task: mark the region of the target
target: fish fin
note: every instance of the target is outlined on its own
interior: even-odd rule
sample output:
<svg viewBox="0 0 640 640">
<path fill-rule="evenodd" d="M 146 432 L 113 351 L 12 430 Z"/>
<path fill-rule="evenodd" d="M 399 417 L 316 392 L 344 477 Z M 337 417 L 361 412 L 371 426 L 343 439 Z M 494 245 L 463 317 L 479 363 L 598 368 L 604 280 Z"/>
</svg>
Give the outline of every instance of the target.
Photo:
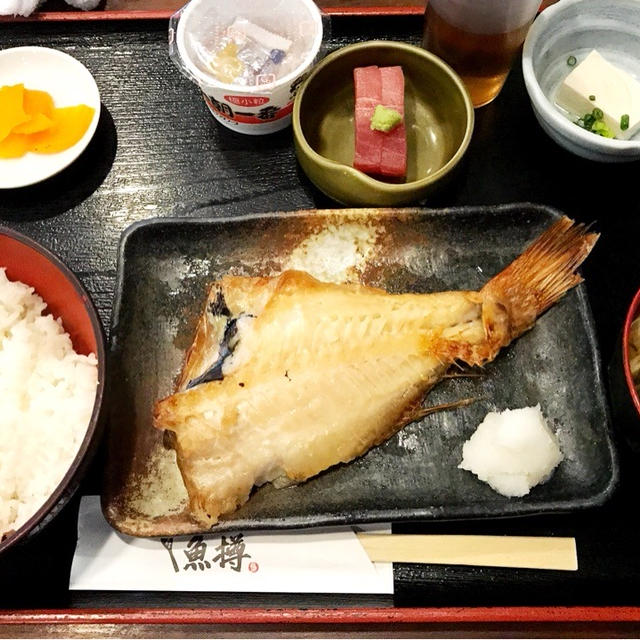
<svg viewBox="0 0 640 640">
<path fill-rule="evenodd" d="M 441 377 L 444 379 L 473 378 L 483 378 L 486 374 L 482 371 L 476 371 L 462 370 L 455 372 L 450 372 L 446 373 Z"/>
<path fill-rule="evenodd" d="M 490 350 L 498 350 L 532 327 L 536 319 L 563 296 L 569 290 L 580 283 L 583 279 L 575 272 L 589 254 L 600 235 L 589 232 L 587 227 L 564 216 L 546 230 L 518 257 L 508 266 L 489 281 L 480 292 L 483 299 L 483 322 Z"/>
<path fill-rule="evenodd" d="M 426 416 L 436 412 L 468 406 L 477 400 L 477 398 L 465 398 L 452 402 L 426 407 L 419 407 L 412 409 L 406 413 L 402 420 L 406 420 L 405 424 L 418 420 Z"/>
</svg>

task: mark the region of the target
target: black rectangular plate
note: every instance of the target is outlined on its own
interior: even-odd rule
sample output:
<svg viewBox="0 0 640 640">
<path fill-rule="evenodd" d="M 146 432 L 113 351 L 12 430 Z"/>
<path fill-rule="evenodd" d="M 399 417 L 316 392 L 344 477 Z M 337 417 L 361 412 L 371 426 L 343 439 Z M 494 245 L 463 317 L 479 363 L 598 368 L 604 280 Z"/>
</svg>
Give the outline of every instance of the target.
<svg viewBox="0 0 640 640">
<path fill-rule="evenodd" d="M 271 529 L 365 522 L 500 517 L 574 510 L 599 505 L 609 497 L 617 481 L 618 471 L 593 324 L 584 286 L 579 285 L 537 321 L 536 326 L 501 353 L 480 378 L 444 379 L 428 396 L 424 405 L 434 405 L 468 397 L 479 398 L 473 405 L 457 410 L 437 413 L 406 426 L 401 432 L 355 461 L 332 468 L 298 486 L 276 490 L 270 484 L 257 489 L 247 504 L 217 525 L 215 529 Z M 103 500 L 105 515 L 116 528 L 135 535 L 165 535 L 198 531 L 184 510 L 163 513 L 160 487 L 166 469 L 151 461 L 151 451 L 160 436 L 150 425 L 153 402 L 169 394 L 192 336 L 209 283 L 230 271 L 247 275 L 272 274 L 295 243 L 327 220 L 378 219 L 385 228 L 385 255 L 363 280 L 391 291 L 427 292 L 454 289 L 477 289 L 512 260 L 537 235 L 561 214 L 538 204 L 513 205 L 432 210 L 427 209 L 306 211 L 208 219 L 157 219 L 136 224 L 123 233 L 119 258 L 118 279 L 111 334 L 111 363 L 112 403 L 109 456 Z M 565 458 L 550 480 L 519 500 L 503 497 L 468 472 L 458 469 L 463 445 L 488 411 L 539 404 L 559 437 Z M 151 509 L 135 506 L 155 501 Z"/>
</svg>

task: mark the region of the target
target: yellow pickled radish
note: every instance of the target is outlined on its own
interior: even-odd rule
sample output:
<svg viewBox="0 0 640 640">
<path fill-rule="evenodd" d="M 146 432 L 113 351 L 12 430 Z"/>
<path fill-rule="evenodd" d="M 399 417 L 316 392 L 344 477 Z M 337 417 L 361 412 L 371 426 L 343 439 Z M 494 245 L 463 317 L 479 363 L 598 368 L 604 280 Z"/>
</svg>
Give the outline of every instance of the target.
<svg viewBox="0 0 640 640">
<path fill-rule="evenodd" d="M 24 111 L 23 104 L 24 87 L 21 83 L 16 85 L 0 87 L 0 141 L 4 140 L 12 131 L 15 127 L 29 120 L 30 116 Z"/>
<path fill-rule="evenodd" d="M 59 108 L 55 108 L 53 98 L 45 91 L 25 89 L 23 84 L 0 87 L 0 158 L 19 158 L 29 151 L 42 154 L 52 154 L 68 149 L 74 145 L 83 137 L 91 123 L 96 110 L 84 104 Z"/>
<path fill-rule="evenodd" d="M 62 151 L 76 144 L 84 135 L 92 121 L 95 110 L 87 105 L 78 105 L 74 106 L 54 109 L 52 116 L 52 126 L 48 129 L 39 133 L 30 134 L 30 150 L 39 153 L 47 154 Z"/>
<path fill-rule="evenodd" d="M 20 134 L 11 133 L 0 142 L 0 159 L 18 158 L 24 155 L 29 149 L 29 145 L 28 136 Z"/>
<path fill-rule="evenodd" d="M 36 90 L 24 89 L 23 108 L 27 114 L 33 116 L 39 113 L 44 115 L 50 118 L 54 109 L 54 101 L 50 94 L 44 91 Z"/>
<path fill-rule="evenodd" d="M 48 117 L 42 113 L 37 113 L 31 117 L 31 119 L 15 127 L 12 132 L 14 134 L 29 134 L 41 132 L 51 128 L 53 121 Z"/>
</svg>

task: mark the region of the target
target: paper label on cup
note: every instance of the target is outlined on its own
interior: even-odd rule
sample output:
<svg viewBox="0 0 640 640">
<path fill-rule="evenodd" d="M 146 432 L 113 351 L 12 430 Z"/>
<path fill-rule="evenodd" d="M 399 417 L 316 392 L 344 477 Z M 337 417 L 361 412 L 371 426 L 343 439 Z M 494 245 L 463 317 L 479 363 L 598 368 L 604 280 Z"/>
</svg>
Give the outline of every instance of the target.
<svg viewBox="0 0 640 640">
<path fill-rule="evenodd" d="M 224 95 L 224 100 L 234 105 L 245 107 L 252 107 L 261 106 L 269 102 L 269 96 L 258 96 L 236 95 Z"/>
<path fill-rule="evenodd" d="M 218 100 L 211 96 L 204 94 L 205 101 L 211 110 L 224 118 L 243 124 L 261 124 L 278 120 L 290 114 L 293 108 L 293 102 L 290 102 L 283 107 L 277 105 L 271 104 L 267 106 L 266 103 L 260 103 L 265 106 L 255 105 L 244 105 L 238 106 L 233 102 L 233 106 L 226 101 Z M 232 96 L 236 98 L 252 98 L 249 96 Z"/>
</svg>

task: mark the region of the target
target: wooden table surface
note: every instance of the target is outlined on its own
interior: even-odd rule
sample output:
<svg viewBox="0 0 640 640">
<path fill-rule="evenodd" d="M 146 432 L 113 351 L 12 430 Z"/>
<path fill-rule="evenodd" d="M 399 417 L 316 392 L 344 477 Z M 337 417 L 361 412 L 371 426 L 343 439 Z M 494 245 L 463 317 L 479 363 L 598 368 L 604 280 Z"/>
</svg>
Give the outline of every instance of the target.
<svg viewBox="0 0 640 640">
<path fill-rule="evenodd" d="M 262 138 L 243 137 L 219 126 L 210 116 L 195 87 L 179 74 L 167 58 L 166 21 L 130 21 L 90 23 L 0 23 L 0 47 L 43 45 L 61 49 L 80 59 L 92 71 L 101 90 L 103 110 L 96 135 L 79 161 L 59 175 L 38 186 L 0 193 L 0 223 L 25 233 L 58 253 L 88 287 L 108 331 L 116 269 L 118 236 L 132 222 L 156 216 L 197 217 L 336 206 L 313 187 L 296 164 L 290 130 Z M 395 597 L 277 596 L 68 592 L 67 583 L 75 539 L 76 499 L 41 536 L 0 558 L 0 574 L 4 585 L 1 606 L 7 610 L 151 607 L 213 608 L 254 607 L 426 607 L 537 606 L 640 605 L 640 564 L 634 513 L 639 479 L 637 459 L 620 440 L 622 476 L 619 491 L 605 507 L 589 512 L 504 521 L 402 525 L 394 529 L 402 532 L 570 535 L 577 538 L 580 570 L 575 573 L 405 565 L 395 566 Z M 583 270 L 596 323 L 603 363 L 608 363 L 615 349 L 625 311 L 640 282 L 638 239 L 640 232 L 640 201 L 636 195 L 640 164 L 600 165 L 572 156 L 550 141 L 533 118 L 518 64 L 496 102 L 477 111 L 476 129 L 463 170 L 451 187 L 428 206 L 484 204 L 531 201 L 552 205 L 580 221 L 591 222 L 603 235 Z M 328 50 L 358 40 L 381 38 L 420 42 L 421 17 L 333 18 Z M 483 621 L 440 620 L 440 633 L 465 633 L 482 622 L 486 634 L 493 633 L 489 613 Z M 85 494 L 98 490 L 101 461 L 99 456 L 84 486 Z M 638 619 L 638 610 L 621 610 L 607 617 Z M 399 633 L 418 633 L 414 627 L 392 627 Z M 616 627 L 616 633 L 632 633 L 633 627 Z M 352 635 L 375 633 L 355 627 Z M 26 637 L 39 627 L 19 629 Z M 520 632 L 518 626 L 510 628 L 509 636 Z M 112 619 L 103 627 L 114 629 Z"/>
</svg>

